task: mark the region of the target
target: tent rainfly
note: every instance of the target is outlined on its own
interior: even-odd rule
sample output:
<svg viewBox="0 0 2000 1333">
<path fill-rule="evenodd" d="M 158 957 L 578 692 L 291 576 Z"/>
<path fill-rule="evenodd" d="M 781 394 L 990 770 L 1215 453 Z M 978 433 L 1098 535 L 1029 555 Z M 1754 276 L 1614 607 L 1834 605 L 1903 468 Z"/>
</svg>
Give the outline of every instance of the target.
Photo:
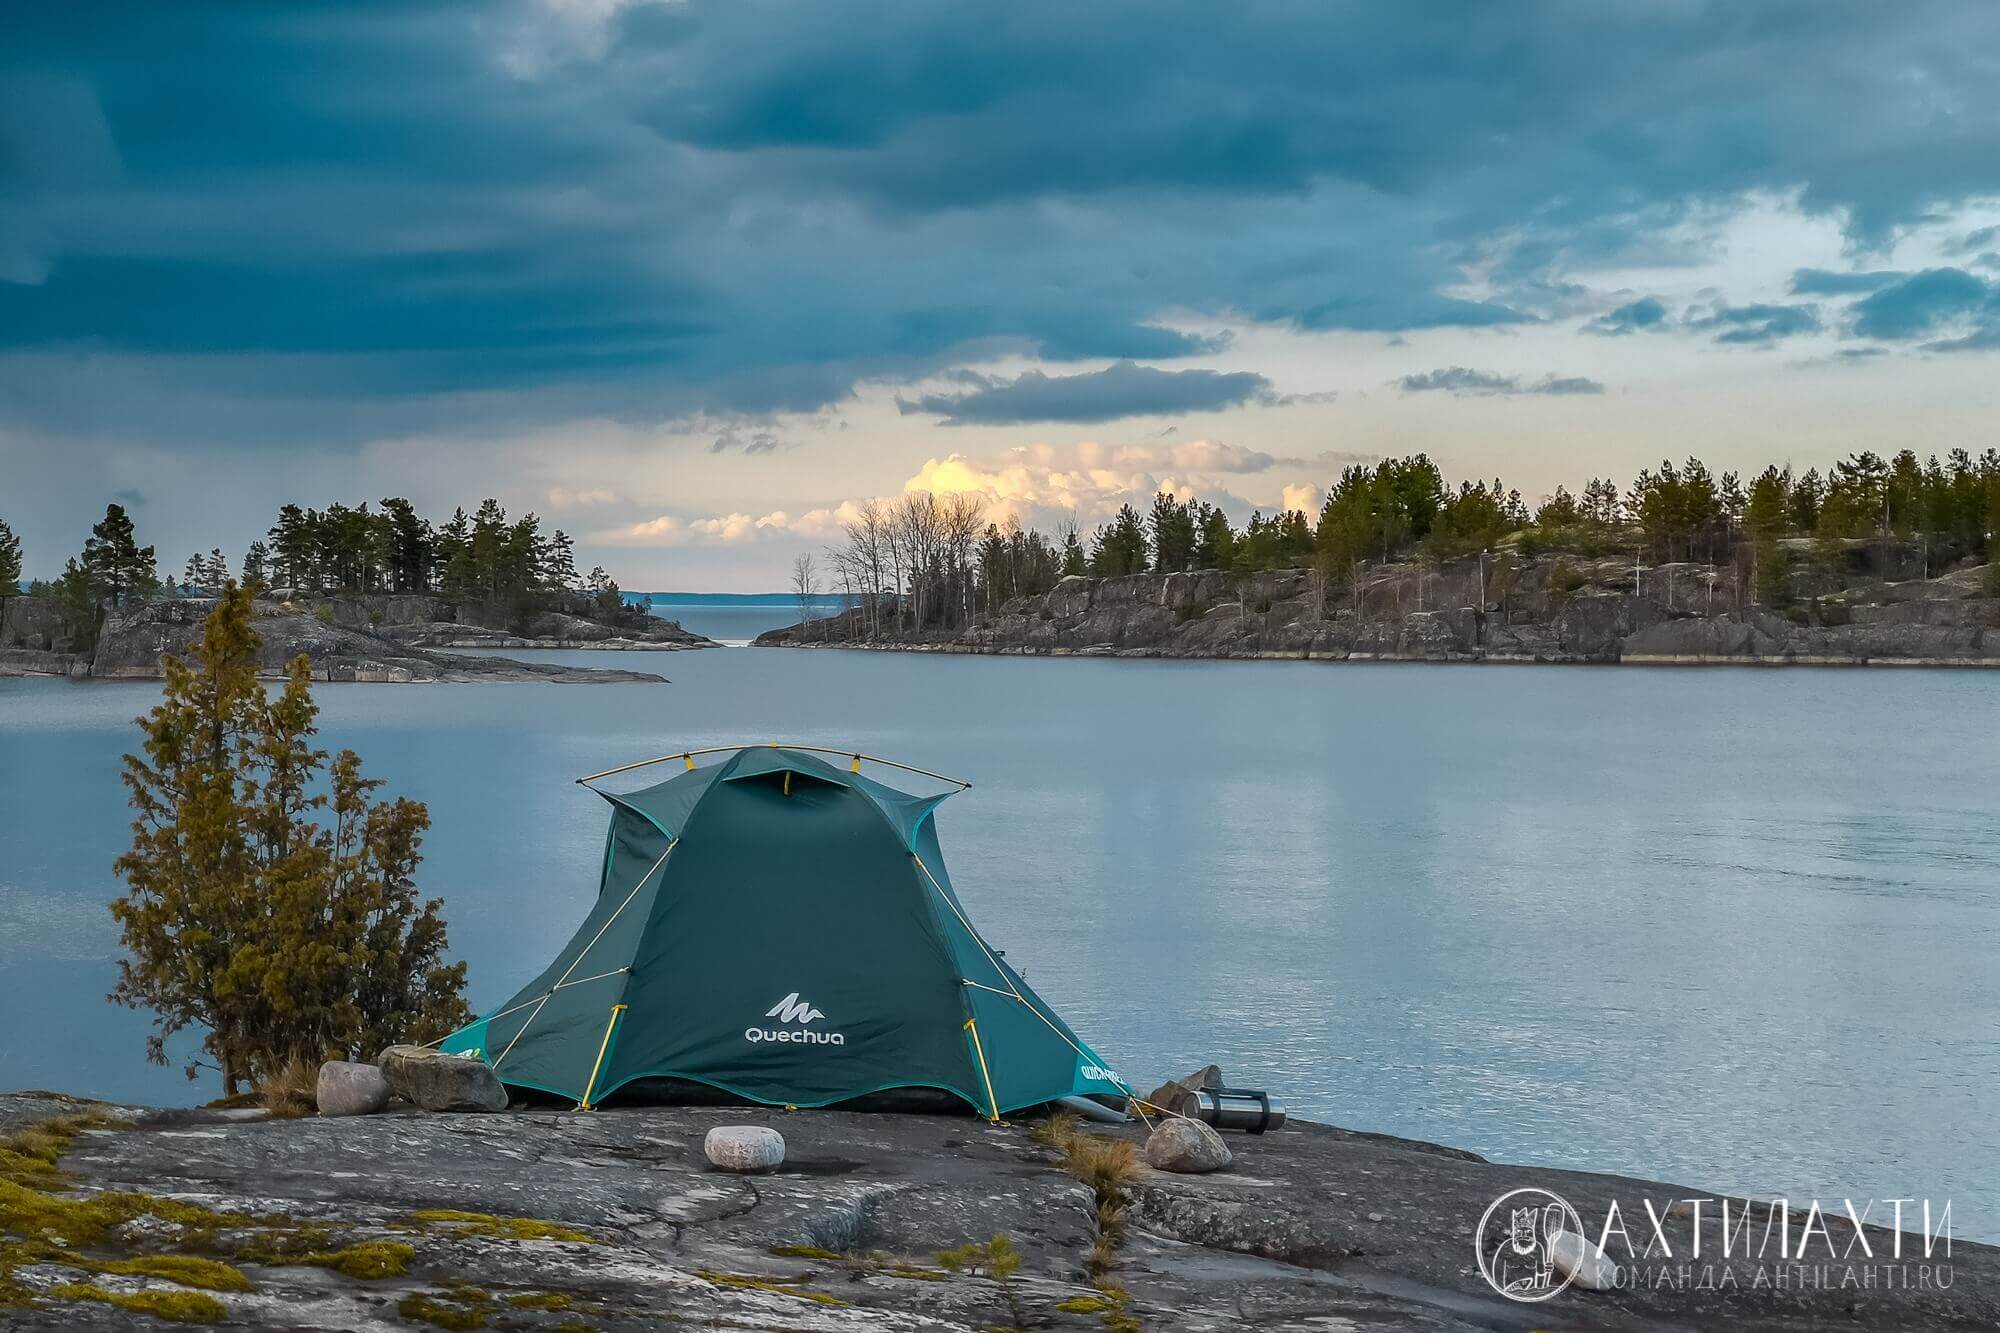
<svg viewBox="0 0 2000 1333">
<path fill-rule="evenodd" d="M 803 1107 L 830 1105 L 902 1088 L 952 1094 L 989 1118 L 1071 1096 L 1123 1099 L 1130 1091 L 974 930 L 946 875 L 932 814 L 945 795 L 912 795 L 860 774 L 862 755 L 839 767 L 802 748 L 733 748 L 722 762 L 699 766 L 684 754 L 685 770 L 663 783 L 619 795 L 597 789 L 613 807 L 598 897 L 586 919 L 545 970 L 504 1005 L 444 1040 L 442 1049 L 485 1059 L 504 1083 L 592 1105 L 629 1086 L 692 1084 L 756 1102 Z"/>
</svg>

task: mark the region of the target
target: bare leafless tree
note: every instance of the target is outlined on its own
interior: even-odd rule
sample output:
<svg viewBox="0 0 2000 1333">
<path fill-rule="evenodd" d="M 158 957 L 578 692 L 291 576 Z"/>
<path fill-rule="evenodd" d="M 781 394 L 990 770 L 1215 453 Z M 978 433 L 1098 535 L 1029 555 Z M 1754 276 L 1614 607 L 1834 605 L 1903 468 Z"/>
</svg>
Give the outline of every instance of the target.
<svg viewBox="0 0 2000 1333">
<path fill-rule="evenodd" d="M 799 606 L 799 636 L 802 641 L 807 635 L 813 616 L 815 599 L 820 591 L 818 571 L 815 557 L 809 552 L 801 552 L 795 557 L 792 570 L 792 587 Z"/>
</svg>

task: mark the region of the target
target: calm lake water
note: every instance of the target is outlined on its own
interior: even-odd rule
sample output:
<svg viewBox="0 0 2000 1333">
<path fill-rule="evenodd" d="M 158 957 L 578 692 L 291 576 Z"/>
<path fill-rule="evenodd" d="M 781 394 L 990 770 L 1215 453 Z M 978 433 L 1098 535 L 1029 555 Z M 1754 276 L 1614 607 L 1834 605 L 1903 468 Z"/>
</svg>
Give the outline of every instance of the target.
<svg viewBox="0 0 2000 1333">
<path fill-rule="evenodd" d="M 653 614 L 677 621 L 687 630 L 726 644 L 743 645 L 768 630 L 795 624 L 801 619 L 798 599 L 780 594 L 744 595 L 711 594 L 697 595 L 698 600 L 674 593 L 627 594 L 627 599 L 636 601 L 641 595 L 651 598 Z M 814 616 L 835 614 L 846 605 L 841 599 L 825 596 L 813 598 L 812 609 Z"/>
<path fill-rule="evenodd" d="M 422 883 L 444 899 L 477 1005 L 493 1005 L 535 973 L 593 895 L 606 808 L 570 778 L 632 759 L 714 743 L 787 739 L 852 746 L 973 780 L 938 816 L 951 874 L 982 930 L 1091 1041 L 1141 1085 L 1211 1060 L 1317 1119 L 1459 1145 L 1501 1159 L 1630 1172 L 1713 1188 L 1813 1196 L 1953 1198 L 1958 1235 L 2000 1235 L 2000 746 L 1993 742 L 2000 672 L 1614 669 L 1036 660 L 741 649 L 648 656 L 672 686 L 322 686 L 326 740 L 355 747 L 391 790 L 428 802 L 434 821 Z M 0 679 L 0 1088 L 41 1086 L 153 1102 L 192 1102 L 213 1089 L 143 1063 L 144 1016 L 113 1007 L 112 859 L 129 838 L 117 763 L 153 685 Z M 631 667 L 632 654 L 544 654 Z"/>
</svg>

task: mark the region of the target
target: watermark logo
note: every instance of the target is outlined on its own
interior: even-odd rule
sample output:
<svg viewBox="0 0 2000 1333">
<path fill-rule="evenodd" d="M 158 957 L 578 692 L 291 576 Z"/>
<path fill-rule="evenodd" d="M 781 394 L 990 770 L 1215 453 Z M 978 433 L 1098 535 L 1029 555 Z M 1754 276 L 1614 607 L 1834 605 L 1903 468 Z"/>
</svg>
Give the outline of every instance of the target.
<svg viewBox="0 0 2000 1333">
<path fill-rule="evenodd" d="M 1501 1196 L 1484 1212 L 1475 1235 L 1476 1252 L 1481 1274 L 1492 1288 L 1509 1299 L 1529 1303 L 1547 1300 L 1569 1286 L 1572 1276 L 1556 1267 L 1555 1256 L 1556 1239 L 1566 1233 L 1580 1238 L 1583 1234 L 1582 1220 L 1573 1208 L 1557 1194 L 1537 1188 L 1521 1188 Z"/>
<path fill-rule="evenodd" d="M 1501 1195 L 1482 1214 L 1474 1238 L 1480 1272 L 1494 1290 L 1512 1301 L 1544 1302 L 1570 1286 L 1618 1290 L 1852 1292 L 1949 1289 L 1952 1285 L 1952 1201 L 1910 1197 L 1878 1199 L 1741 1199 L 1718 1196 L 1610 1198 L 1585 1218 L 1560 1195 L 1532 1186 Z"/>
</svg>

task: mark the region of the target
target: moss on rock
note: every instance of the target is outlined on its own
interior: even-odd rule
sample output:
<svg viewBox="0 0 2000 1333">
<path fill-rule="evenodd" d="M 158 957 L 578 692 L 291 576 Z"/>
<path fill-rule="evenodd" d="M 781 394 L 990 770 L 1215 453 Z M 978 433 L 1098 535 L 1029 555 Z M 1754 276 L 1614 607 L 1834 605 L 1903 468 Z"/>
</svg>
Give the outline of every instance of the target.
<svg viewBox="0 0 2000 1333">
<path fill-rule="evenodd" d="M 482 1237 L 524 1241 L 554 1241 L 590 1244 L 602 1244 L 598 1238 L 562 1224 L 539 1219 L 509 1217 L 447 1209 L 423 1209 L 406 1214 L 408 1221 L 422 1225 L 452 1225 L 452 1235 L 458 1238 Z"/>
<path fill-rule="evenodd" d="M 228 1307 L 214 1297 L 195 1291 L 165 1291 L 149 1290 L 132 1293 L 115 1293 L 93 1284 L 73 1283 L 56 1287 L 47 1294 L 57 1300 L 93 1302 L 170 1321 L 211 1323 L 227 1317 Z"/>
</svg>

